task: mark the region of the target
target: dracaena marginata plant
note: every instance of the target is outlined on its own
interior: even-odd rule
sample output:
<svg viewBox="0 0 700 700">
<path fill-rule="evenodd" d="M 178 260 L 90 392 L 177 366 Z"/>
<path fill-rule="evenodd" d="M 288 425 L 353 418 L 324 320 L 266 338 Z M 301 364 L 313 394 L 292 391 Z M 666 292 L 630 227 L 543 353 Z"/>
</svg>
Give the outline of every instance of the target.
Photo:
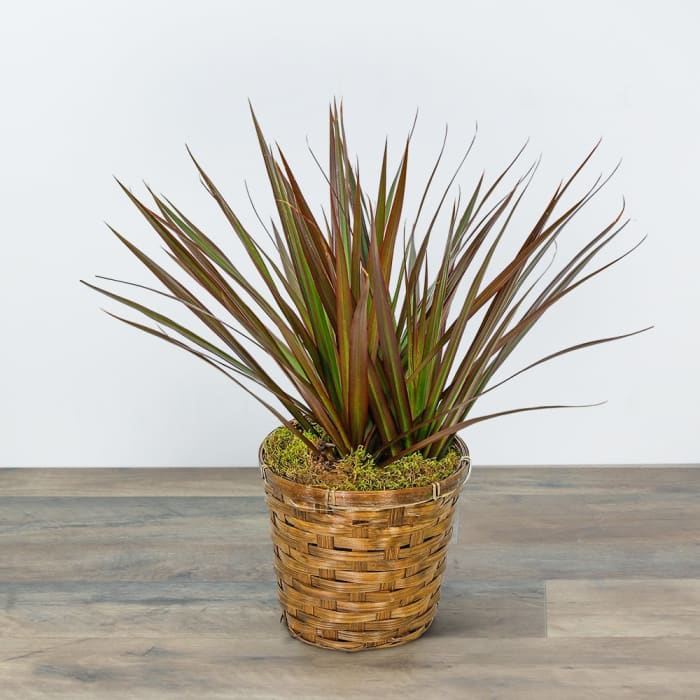
<svg viewBox="0 0 700 700">
<path fill-rule="evenodd" d="M 187 286 L 112 227 L 113 233 L 150 271 L 168 291 L 145 288 L 181 302 L 202 323 L 202 330 L 192 330 L 155 309 L 94 285 L 88 285 L 155 322 L 155 327 L 117 316 L 122 321 L 184 349 L 212 365 L 262 403 L 313 450 L 319 449 L 303 432 L 323 430 L 340 458 L 363 446 L 381 466 L 417 450 L 430 459 L 444 456 L 456 432 L 480 421 L 512 413 L 568 406 L 544 405 L 513 408 L 475 417 L 470 414 L 478 398 L 523 372 L 568 352 L 630 336 L 643 331 L 592 340 L 555 351 L 502 380 L 493 379 L 501 366 L 549 308 L 634 250 L 599 263 L 599 256 L 625 227 L 623 208 L 566 261 L 553 269 L 557 239 L 567 233 L 567 226 L 609 179 L 598 178 L 574 198 L 569 194 L 596 149 L 556 189 L 536 219 L 524 231 L 511 223 L 536 169 L 534 164 L 504 190 L 504 184 L 523 151 L 490 183 L 482 175 L 466 198 L 457 200 L 438 222 L 459 167 L 439 196 L 435 212 L 421 216 L 445 148 L 445 141 L 428 177 L 413 222 L 405 222 L 404 209 L 412 128 L 395 173 L 389 171 L 385 144 L 377 186 L 369 192 L 360 181 L 359 168 L 351 163 L 341 109 L 330 108 L 330 148 L 328 173 L 329 203 L 321 218 L 314 214 L 281 150 L 269 146 L 253 113 L 253 120 L 279 217 L 266 229 L 271 243 L 265 244 L 239 218 L 197 160 L 190 153 L 204 185 L 217 204 L 260 277 L 256 281 L 174 204 L 148 189 L 153 204 L 143 202 L 119 184 L 164 243 L 171 258 L 195 283 Z M 492 262 L 504 238 L 517 239 L 517 251 L 501 266 Z M 263 353 L 273 359 L 286 379 L 281 384 L 259 362 Z M 434 255 L 431 237 L 441 224 L 444 243 L 438 250 L 432 275 L 427 261 Z"/>
</svg>

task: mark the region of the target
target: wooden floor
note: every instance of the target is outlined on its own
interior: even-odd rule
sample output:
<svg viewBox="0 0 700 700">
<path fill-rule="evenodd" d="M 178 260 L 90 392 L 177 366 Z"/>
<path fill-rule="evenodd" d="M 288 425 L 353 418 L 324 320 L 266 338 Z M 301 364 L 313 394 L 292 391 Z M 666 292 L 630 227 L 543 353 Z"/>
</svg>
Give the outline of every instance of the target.
<svg viewBox="0 0 700 700">
<path fill-rule="evenodd" d="M 266 512 L 257 469 L 34 469 L 0 470 L 0 696 L 1 700 L 64 699 L 297 699 L 367 698 L 436 699 L 527 698 L 567 700 L 609 698 L 700 698 L 700 468 L 521 468 L 476 468 L 461 500 L 458 530 L 453 541 L 438 619 L 423 638 L 404 647 L 352 655 L 312 648 L 291 639 L 279 621 Z"/>
</svg>

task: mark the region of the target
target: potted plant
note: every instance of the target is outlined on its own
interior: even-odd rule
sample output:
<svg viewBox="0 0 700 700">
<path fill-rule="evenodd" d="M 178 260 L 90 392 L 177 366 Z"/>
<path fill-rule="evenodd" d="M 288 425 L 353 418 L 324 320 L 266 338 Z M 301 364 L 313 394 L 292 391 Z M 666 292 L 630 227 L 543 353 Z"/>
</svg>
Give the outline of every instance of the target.
<svg viewBox="0 0 700 700">
<path fill-rule="evenodd" d="M 106 289 L 84 283 L 155 322 L 155 327 L 117 316 L 126 323 L 184 349 L 210 364 L 263 404 L 279 419 L 281 426 L 262 441 L 259 457 L 270 514 L 280 601 L 290 634 L 308 643 L 334 649 L 359 650 L 402 644 L 423 635 L 435 616 L 456 501 L 470 470 L 469 453 L 456 433 L 480 421 L 512 413 L 564 406 L 529 406 L 473 417 L 472 410 L 477 399 L 523 372 L 563 354 L 630 335 L 602 338 L 560 349 L 504 378 L 496 373 L 547 309 L 632 251 L 597 265 L 597 257 L 625 226 L 622 209 L 567 260 L 552 269 L 557 239 L 567 232 L 567 225 L 607 182 L 599 178 L 574 198 L 569 194 L 595 149 L 556 190 L 529 228 L 514 233 L 512 220 L 536 168 L 531 166 L 507 188 L 503 186 L 523 151 L 490 183 L 483 175 L 466 197 L 442 212 L 457 171 L 439 196 L 435 212 L 422 216 L 445 146 L 444 140 L 411 222 L 404 222 L 410 134 L 395 172 L 391 175 L 385 145 L 377 184 L 370 194 L 350 158 L 341 109 L 330 108 L 329 204 L 320 217 L 307 202 L 284 155 L 267 144 L 254 114 L 253 119 L 279 218 L 266 227 L 269 243 L 248 230 L 199 163 L 192 157 L 204 185 L 218 205 L 259 276 L 250 280 L 231 257 L 170 201 L 149 190 L 153 203 L 148 205 L 119 184 L 164 243 L 171 258 L 201 289 L 198 294 L 113 228 L 113 232 L 166 289 L 145 288 L 180 302 L 200 321 L 203 330 L 192 330 L 161 312 Z M 504 239 L 515 236 L 518 248 L 505 263 L 492 262 Z M 273 360 L 286 382 L 274 378 L 261 360 Z M 439 227 L 442 239 L 435 259 L 431 239 Z"/>
</svg>

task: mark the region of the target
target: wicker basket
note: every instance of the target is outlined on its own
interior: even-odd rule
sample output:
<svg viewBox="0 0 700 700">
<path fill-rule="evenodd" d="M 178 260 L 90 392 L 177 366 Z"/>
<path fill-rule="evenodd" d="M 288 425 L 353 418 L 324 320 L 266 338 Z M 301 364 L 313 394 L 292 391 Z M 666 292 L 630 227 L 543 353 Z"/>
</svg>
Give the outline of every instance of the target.
<svg viewBox="0 0 700 700">
<path fill-rule="evenodd" d="M 457 438 L 462 457 L 458 470 L 446 479 L 426 487 L 378 491 L 337 491 L 301 485 L 275 474 L 265 463 L 262 447 L 259 456 L 270 516 L 279 597 L 285 622 L 292 636 L 311 645 L 340 650 L 355 651 L 400 645 L 420 637 L 429 627 L 435 617 L 456 504 L 462 486 L 470 474 L 470 458 L 465 444 Z"/>
</svg>

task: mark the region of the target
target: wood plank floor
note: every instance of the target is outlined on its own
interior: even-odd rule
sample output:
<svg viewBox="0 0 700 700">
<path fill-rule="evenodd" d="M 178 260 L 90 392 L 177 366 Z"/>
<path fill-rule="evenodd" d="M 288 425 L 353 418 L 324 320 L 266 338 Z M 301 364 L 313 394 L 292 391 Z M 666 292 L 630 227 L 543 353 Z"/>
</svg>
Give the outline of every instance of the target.
<svg viewBox="0 0 700 700">
<path fill-rule="evenodd" d="M 463 494 L 437 621 L 422 639 L 403 647 L 351 655 L 311 648 L 291 639 L 279 621 L 265 506 L 257 469 L 0 469 L 0 699 L 221 699 L 434 698 L 643 699 L 700 697 L 700 468 L 686 467 L 548 468 L 476 468 Z"/>
</svg>

